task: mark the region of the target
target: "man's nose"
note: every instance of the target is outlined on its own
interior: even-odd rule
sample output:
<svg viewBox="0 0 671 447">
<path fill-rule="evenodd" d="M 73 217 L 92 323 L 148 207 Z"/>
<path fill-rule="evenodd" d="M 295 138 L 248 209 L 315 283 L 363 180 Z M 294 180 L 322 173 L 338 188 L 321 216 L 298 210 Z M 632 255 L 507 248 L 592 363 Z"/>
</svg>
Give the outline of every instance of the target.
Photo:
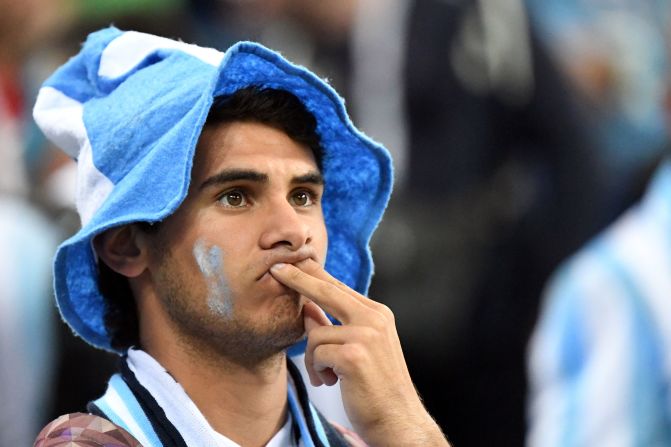
<svg viewBox="0 0 671 447">
<path fill-rule="evenodd" d="M 306 216 L 302 216 L 288 201 L 284 200 L 275 202 L 269 205 L 266 212 L 263 217 L 264 219 L 263 231 L 261 235 L 260 242 L 261 248 L 266 249 L 270 249 L 283 246 L 292 250 L 296 250 L 311 242 L 311 230 Z"/>
</svg>

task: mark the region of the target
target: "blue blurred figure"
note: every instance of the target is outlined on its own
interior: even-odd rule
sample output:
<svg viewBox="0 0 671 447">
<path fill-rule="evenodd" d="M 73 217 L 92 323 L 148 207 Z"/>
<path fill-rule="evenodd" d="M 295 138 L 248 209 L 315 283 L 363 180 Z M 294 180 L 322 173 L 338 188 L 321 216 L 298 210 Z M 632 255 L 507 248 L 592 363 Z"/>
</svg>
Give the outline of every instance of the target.
<svg viewBox="0 0 671 447">
<path fill-rule="evenodd" d="M 558 42 L 566 35 L 576 36 L 581 29 L 583 46 L 565 50 L 565 56 L 582 52 L 571 71 L 593 95 L 601 139 L 600 152 L 615 198 L 631 185 L 632 179 L 648 165 L 657 164 L 656 169 L 641 200 L 563 265 L 554 275 L 545 292 L 543 309 L 529 348 L 530 393 L 528 446 L 671 446 L 671 396 L 669 390 L 671 375 L 671 314 L 667 309 L 671 289 L 671 162 L 665 128 L 664 91 L 667 87 L 665 28 L 669 2 L 573 2 L 543 2 L 549 35 Z M 599 67 L 597 77 L 588 67 Z M 608 80 L 599 89 L 599 78 Z M 569 34 L 566 23 L 574 23 Z"/>
</svg>

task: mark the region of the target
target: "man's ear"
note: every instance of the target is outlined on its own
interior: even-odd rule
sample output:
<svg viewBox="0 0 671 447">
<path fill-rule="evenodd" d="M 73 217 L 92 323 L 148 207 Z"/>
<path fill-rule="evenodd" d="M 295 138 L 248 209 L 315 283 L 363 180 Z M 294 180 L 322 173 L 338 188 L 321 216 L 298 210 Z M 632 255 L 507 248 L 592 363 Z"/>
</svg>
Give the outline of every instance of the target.
<svg viewBox="0 0 671 447">
<path fill-rule="evenodd" d="M 147 254 L 147 250 L 142 232 L 136 224 L 129 224 L 109 229 L 94 238 L 93 243 L 96 252 L 100 258 L 109 268 L 122 275 L 130 278 L 139 276 L 146 268 Z"/>
</svg>

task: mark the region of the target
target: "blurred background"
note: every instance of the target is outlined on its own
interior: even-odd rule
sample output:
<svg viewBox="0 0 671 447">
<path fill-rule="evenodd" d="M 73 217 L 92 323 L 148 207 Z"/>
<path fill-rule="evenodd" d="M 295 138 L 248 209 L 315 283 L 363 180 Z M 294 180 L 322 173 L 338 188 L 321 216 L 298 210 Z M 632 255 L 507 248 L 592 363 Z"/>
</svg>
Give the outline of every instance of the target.
<svg viewBox="0 0 671 447">
<path fill-rule="evenodd" d="M 92 349 L 73 336 L 57 315 L 51 292 L 50 261 L 56 246 L 80 225 L 74 209 L 74 163 L 45 141 L 30 116 L 39 85 L 55 68 L 77 52 L 88 33 L 110 24 L 222 49 L 243 38 L 261 42 L 326 78 L 345 97 L 355 124 L 391 149 L 395 162 L 396 185 L 390 208 L 373 241 L 376 270 L 370 296 L 393 308 L 411 373 L 428 409 L 456 446 L 522 446 L 527 429 L 526 347 L 539 313 L 543 288 L 556 267 L 640 198 L 648 179 L 668 149 L 666 110 L 668 0 L 0 0 L 0 229 L 0 334 L 0 447 L 27 445 L 44 423 L 64 412 L 84 411 L 85 403 L 101 394 L 117 359 Z"/>
</svg>

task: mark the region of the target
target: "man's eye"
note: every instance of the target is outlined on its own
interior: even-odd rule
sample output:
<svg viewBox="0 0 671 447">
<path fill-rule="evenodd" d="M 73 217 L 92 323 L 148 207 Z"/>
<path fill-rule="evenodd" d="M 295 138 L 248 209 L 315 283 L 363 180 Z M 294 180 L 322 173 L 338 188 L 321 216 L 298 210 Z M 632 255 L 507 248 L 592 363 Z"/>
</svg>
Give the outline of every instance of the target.
<svg viewBox="0 0 671 447">
<path fill-rule="evenodd" d="M 306 207 L 314 204 L 315 200 L 315 196 L 308 191 L 302 190 L 301 191 L 297 191 L 292 194 L 291 199 L 292 204 L 296 206 L 302 207 Z"/>
<path fill-rule="evenodd" d="M 234 190 L 224 193 L 219 199 L 220 203 L 227 207 L 243 207 L 248 204 L 244 193 L 238 190 Z"/>
</svg>

